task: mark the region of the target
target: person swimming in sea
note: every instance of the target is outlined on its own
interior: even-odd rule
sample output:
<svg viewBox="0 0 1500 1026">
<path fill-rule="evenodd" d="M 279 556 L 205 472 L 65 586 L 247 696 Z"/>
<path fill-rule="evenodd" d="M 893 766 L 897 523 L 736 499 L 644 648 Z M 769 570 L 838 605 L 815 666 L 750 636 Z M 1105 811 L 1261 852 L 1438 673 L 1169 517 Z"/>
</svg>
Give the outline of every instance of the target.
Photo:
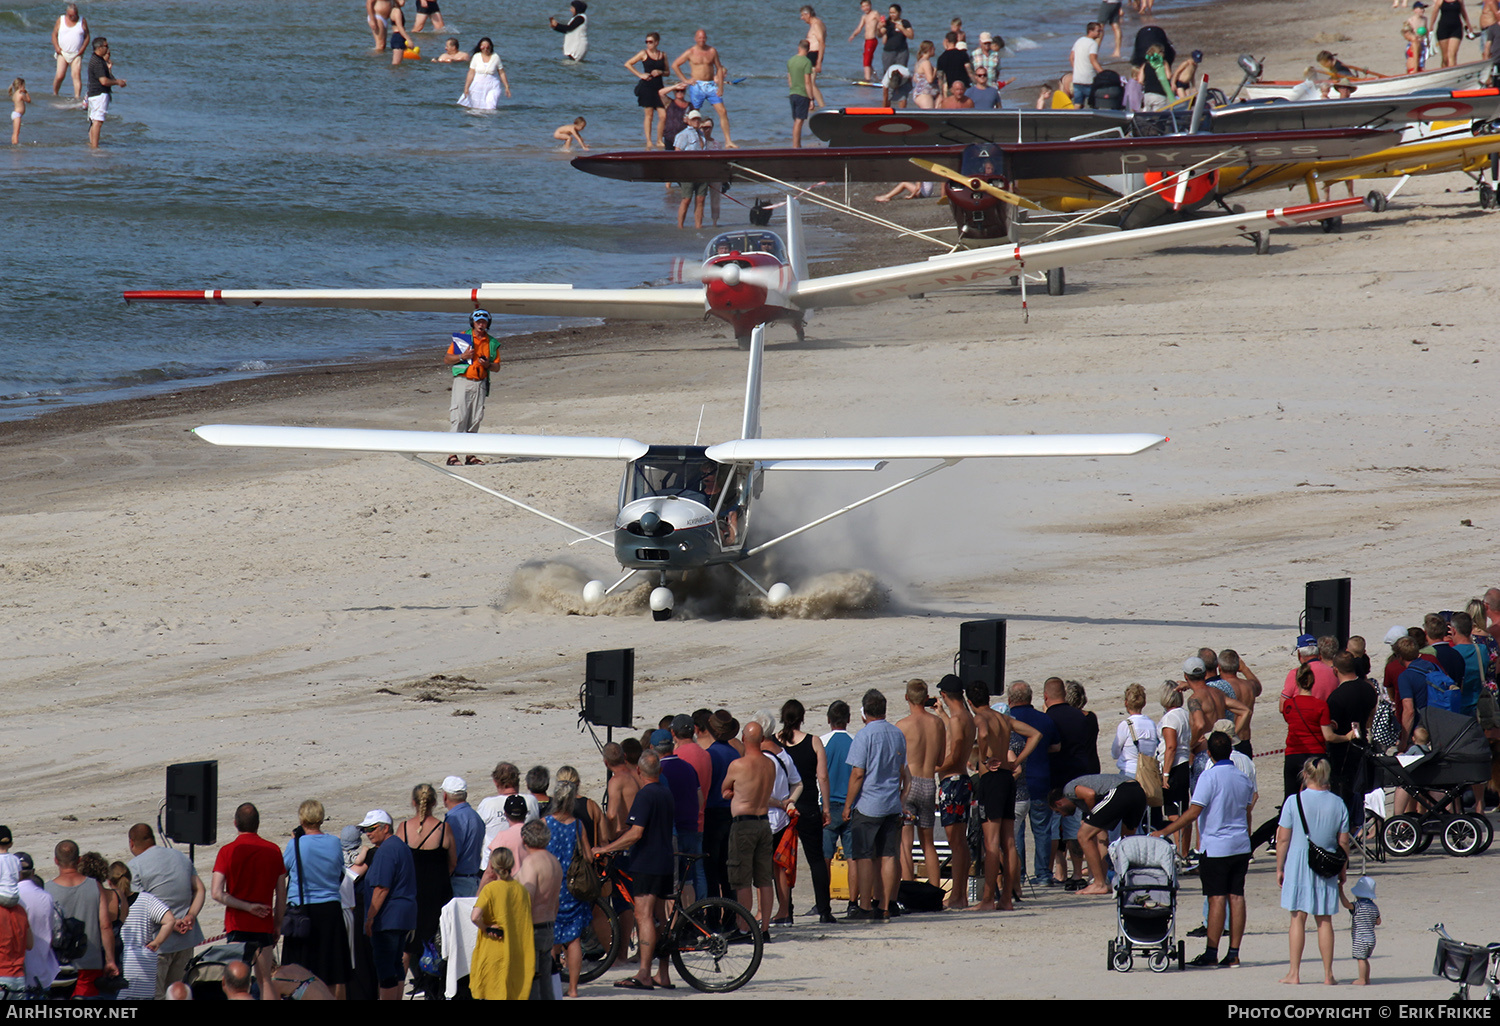
<svg viewBox="0 0 1500 1026">
<path fill-rule="evenodd" d="M 445 52 L 437 57 L 431 58 L 431 62 L 441 63 L 458 62 L 469 62 L 472 55 L 459 49 L 459 41 L 457 37 L 450 37 L 445 42 Z"/>
</svg>

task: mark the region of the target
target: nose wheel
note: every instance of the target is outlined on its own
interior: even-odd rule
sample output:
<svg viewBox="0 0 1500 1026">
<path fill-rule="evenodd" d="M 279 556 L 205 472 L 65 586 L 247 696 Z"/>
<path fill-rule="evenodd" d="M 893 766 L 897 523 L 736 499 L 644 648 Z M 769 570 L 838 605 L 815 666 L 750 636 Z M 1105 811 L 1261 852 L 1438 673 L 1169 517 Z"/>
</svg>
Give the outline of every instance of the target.
<svg viewBox="0 0 1500 1026">
<path fill-rule="evenodd" d="M 670 588 L 666 586 L 666 575 L 662 574 L 660 584 L 651 591 L 649 598 L 649 603 L 653 618 L 657 622 L 670 620 L 675 603 L 675 598 Z"/>
</svg>

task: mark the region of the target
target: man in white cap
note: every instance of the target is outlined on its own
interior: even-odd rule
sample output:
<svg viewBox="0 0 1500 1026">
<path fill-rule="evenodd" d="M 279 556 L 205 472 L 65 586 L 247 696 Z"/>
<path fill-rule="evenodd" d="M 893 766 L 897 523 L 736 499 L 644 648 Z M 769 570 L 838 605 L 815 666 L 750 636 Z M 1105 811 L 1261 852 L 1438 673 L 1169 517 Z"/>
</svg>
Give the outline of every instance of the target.
<svg viewBox="0 0 1500 1026">
<path fill-rule="evenodd" d="M 382 1000 L 402 1000 L 406 972 L 402 958 L 406 936 L 416 928 L 416 878 L 411 849 L 403 842 L 384 844 L 393 834 L 392 819 L 386 811 L 377 809 L 369 811 L 359 826 L 375 849 L 366 878 L 370 899 L 363 928 L 371 943 L 374 969 Z"/>
<path fill-rule="evenodd" d="M 689 205 L 696 201 L 695 228 L 701 228 L 705 200 L 708 194 L 708 182 L 684 182 L 679 184 L 682 195 L 678 215 L 678 228 L 683 229 Z M 685 116 L 685 127 L 674 137 L 673 144 L 675 151 L 696 151 L 705 149 L 705 138 L 702 131 L 702 115 L 696 110 L 689 110 Z"/>
<path fill-rule="evenodd" d="M 456 433 L 477 433 L 484 414 L 485 401 L 489 393 L 489 374 L 498 361 L 495 343 L 488 333 L 493 319 L 487 310 L 476 309 L 469 315 L 470 332 L 453 332 L 444 360 L 453 377 L 450 407 L 450 430 Z M 467 465 L 477 465 L 484 461 L 470 454 L 463 462 Z M 458 454 L 448 456 L 447 465 L 458 465 L 460 461 Z"/>
<path fill-rule="evenodd" d="M 450 775 L 443 780 L 441 787 L 442 798 L 446 811 L 445 821 L 453 835 L 456 859 L 450 879 L 453 897 L 472 897 L 477 895 L 479 879 L 482 873 L 482 860 L 487 853 L 483 845 L 485 830 L 484 821 L 467 801 L 467 784 L 463 778 Z"/>
</svg>

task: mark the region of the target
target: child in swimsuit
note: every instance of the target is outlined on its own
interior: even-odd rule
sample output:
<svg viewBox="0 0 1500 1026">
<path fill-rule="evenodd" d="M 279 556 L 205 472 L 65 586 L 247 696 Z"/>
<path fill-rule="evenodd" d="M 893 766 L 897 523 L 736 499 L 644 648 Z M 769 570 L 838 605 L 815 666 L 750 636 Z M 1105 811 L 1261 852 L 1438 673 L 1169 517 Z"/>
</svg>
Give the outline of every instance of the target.
<svg viewBox="0 0 1500 1026">
<path fill-rule="evenodd" d="M 32 101 L 26 87 L 24 78 L 16 77 L 10 87 L 8 93 L 15 107 L 11 113 L 12 126 L 11 145 L 18 145 L 21 123 L 25 113 L 27 105 Z"/>
<path fill-rule="evenodd" d="M 581 132 L 586 126 L 586 119 L 582 117 L 577 117 L 572 124 L 558 127 L 553 134 L 553 138 L 564 143 L 560 152 L 569 152 L 573 143 L 577 142 L 580 148 L 585 151 L 589 149 L 582 137 Z"/>
</svg>

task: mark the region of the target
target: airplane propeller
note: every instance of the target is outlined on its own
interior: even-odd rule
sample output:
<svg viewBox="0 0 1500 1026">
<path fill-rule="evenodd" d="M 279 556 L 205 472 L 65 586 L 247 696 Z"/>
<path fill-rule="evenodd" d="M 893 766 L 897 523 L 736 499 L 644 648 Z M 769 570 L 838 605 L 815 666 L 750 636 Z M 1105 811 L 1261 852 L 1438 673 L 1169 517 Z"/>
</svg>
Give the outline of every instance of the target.
<svg viewBox="0 0 1500 1026">
<path fill-rule="evenodd" d="M 1015 206 L 1036 211 L 1043 211 L 1042 207 L 1020 195 L 1007 191 L 979 178 L 965 176 L 941 164 L 921 158 L 910 158 L 912 163 L 930 172 L 941 176 L 977 192 L 982 192 L 1000 199 Z"/>
<path fill-rule="evenodd" d="M 706 265 L 679 259 L 674 262 L 674 278 L 682 282 L 690 281 L 705 282 L 718 281 L 732 287 L 742 284 L 769 289 L 785 288 L 784 269 L 780 267 L 745 267 L 737 263 Z"/>
</svg>

